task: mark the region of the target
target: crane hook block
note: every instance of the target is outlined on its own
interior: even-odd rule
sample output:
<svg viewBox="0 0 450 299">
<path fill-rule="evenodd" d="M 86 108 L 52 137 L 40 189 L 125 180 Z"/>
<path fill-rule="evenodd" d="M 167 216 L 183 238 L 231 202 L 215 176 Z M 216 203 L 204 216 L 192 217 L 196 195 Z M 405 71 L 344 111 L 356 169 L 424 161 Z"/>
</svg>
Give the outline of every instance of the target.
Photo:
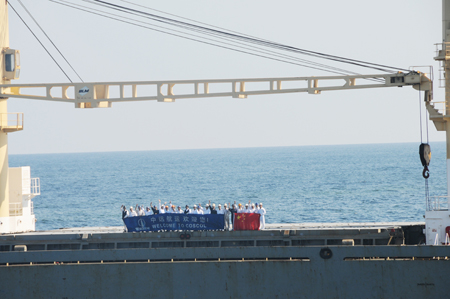
<svg viewBox="0 0 450 299">
<path fill-rule="evenodd" d="M 428 167 L 430 163 L 431 157 L 431 152 L 430 145 L 426 143 L 422 143 L 419 148 L 419 153 L 421 162 L 424 169 L 422 174 L 425 179 L 429 178 L 429 172 Z"/>
</svg>

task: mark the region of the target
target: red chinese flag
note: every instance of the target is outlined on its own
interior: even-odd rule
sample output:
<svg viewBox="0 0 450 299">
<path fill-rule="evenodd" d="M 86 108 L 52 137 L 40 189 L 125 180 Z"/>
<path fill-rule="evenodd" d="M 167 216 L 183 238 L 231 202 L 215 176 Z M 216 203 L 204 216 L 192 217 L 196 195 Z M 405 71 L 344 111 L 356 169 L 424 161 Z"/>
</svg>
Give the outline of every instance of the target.
<svg viewBox="0 0 450 299">
<path fill-rule="evenodd" d="M 260 216 L 262 216 L 258 213 L 237 213 L 235 214 L 234 223 L 234 230 L 259 230 L 260 224 Z"/>
</svg>

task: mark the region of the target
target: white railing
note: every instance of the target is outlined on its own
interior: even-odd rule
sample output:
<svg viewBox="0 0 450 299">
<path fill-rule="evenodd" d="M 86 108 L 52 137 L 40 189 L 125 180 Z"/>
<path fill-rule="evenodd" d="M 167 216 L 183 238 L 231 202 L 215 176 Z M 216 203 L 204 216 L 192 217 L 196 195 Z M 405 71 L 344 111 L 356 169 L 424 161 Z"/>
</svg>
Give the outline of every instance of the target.
<svg viewBox="0 0 450 299">
<path fill-rule="evenodd" d="M 19 130 L 23 129 L 24 117 L 23 113 L 1 113 L 0 116 L 0 127 L 2 130 L 7 129 L 12 129 Z"/>
<path fill-rule="evenodd" d="M 443 211 L 448 210 L 448 208 L 449 196 L 432 196 L 434 197 L 429 197 L 427 200 L 427 211 Z"/>
<path fill-rule="evenodd" d="M 9 206 L 9 215 L 12 216 L 22 216 L 23 214 L 23 212 L 22 203 L 10 203 Z"/>
<path fill-rule="evenodd" d="M 35 195 L 40 195 L 40 178 L 31 178 L 30 190 L 30 194 Z"/>
<path fill-rule="evenodd" d="M 31 200 L 30 205 L 30 211 L 31 215 L 34 215 L 34 204 Z"/>
</svg>

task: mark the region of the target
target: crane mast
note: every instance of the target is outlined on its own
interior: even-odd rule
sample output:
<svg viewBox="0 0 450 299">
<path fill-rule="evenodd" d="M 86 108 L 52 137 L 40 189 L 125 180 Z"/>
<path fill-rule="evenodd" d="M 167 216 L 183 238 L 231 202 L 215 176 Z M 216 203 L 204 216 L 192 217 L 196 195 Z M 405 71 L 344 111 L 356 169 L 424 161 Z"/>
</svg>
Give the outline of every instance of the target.
<svg viewBox="0 0 450 299">
<path fill-rule="evenodd" d="M 33 84 L 11 84 L 11 79 L 18 79 L 20 68 L 18 51 L 9 48 L 8 16 L 7 1 L 0 5 L 0 46 L 2 50 L 0 57 L 0 63 L 2 71 L 2 79 L 0 87 L 0 211 L 0 233 L 11 233 L 25 231 L 31 231 L 35 229 L 35 219 L 32 211 L 27 219 L 24 214 L 16 215 L 11 205 L 10 186 L 17 188 L 17 184 L 11 184 L 10 179 L 11 171 L 8 167 L 8 134 L 23 129 L 23 115 L 19 113 L 13 114 L 7 112 L 7 98 L 12 97 L 73 103 L 76 108 L 104 108 L 111 107 L 114 102 L 153 100 L 160 102 L 173 102 L 177 99 L 222 97 L 243 98 L 253 95 L 307 92 L 311 94 L 319 94 L 326 91 L 410 86 L 421 91 L 425 91 L 425 102 L 436 127 L 447 132 L 447 174 L 450 169 L 450 123 L 447 116 L 450 116 L 449 98 L 450 94 L 450 76 L 446 78 L 446 107 L 445 116 L 431 105 L 432 95 L 432 82 L 425 74 L 413 71 L 409 73 L 340 76 L 263 78 L 243 79 L 213 80 L 142 81 L 136 82 L 112 82 Z M 446 47 L 450 33 L 450 0 L 443 0 L 444 12 L 444 47 L 442 52 L 443 56 L 435 59 L 445 60 L 445 70 L 450 70 L 450 45 L 448 48 L 449 56 Z M 33 184 L 28 183 L 25 187 L 30 190 L 22 194 L 25 198 L 21 204 L 25 208 L 32 197 L 39 194 L 39 188 L 33 190 Z M 32 180 L 26 170 L 22 170 L 18 180 Z M 210 89 L 216 84 L 228 86 L 226 90 L 216 91 Z M 149 87 L 153 92 L 144 91 Z M 290 86 L 285 88 L 285 83 Z"/>
</svg>

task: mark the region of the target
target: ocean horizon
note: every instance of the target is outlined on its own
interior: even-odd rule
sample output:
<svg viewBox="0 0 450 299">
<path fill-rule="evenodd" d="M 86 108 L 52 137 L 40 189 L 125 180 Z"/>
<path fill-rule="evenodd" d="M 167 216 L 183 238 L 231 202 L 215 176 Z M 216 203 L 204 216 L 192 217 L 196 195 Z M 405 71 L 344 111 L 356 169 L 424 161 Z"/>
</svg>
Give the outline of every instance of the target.
<svg viewBox="0 0 450 299">
<path fill-rule="evenodd" d="M 40 177 L 41 195 L 33 198 L 38 230 L 91 226 L 118 226 L 123 224 L 120 215 L 120 205 L 140 205 L 147 206 L 160 200 L 178 205 L 206 204 L 210 200 L 215 204 L 233 203 L 262 202 L 267 211 L 266 223 L 351 222 L 422 221 L 425 210 L 425 182 L 418 153 L 419 143 L 396 143 L 392 144 L 314 145 L 304 146 L 166 150 L 76 153 L 18 154 L 9 156 L 10 167 L 31 166 L 31 177 Z M 431 143 L 432 156 L 429 181 L 430 195 L 446 195 L 445 142 Z"/>
</svg>

